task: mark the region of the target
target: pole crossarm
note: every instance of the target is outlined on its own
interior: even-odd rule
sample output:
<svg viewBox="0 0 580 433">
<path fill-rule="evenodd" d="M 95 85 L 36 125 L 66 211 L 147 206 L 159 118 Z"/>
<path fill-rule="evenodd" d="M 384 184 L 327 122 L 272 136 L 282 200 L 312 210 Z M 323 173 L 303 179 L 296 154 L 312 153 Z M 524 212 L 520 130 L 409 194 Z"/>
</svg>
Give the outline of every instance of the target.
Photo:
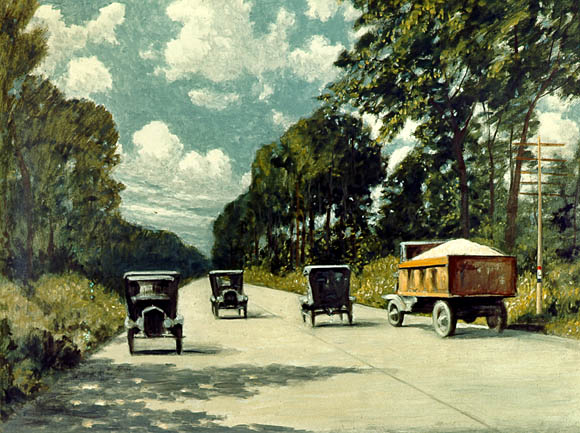
<svg viewBox="0 0 580 433">
<path fill-rule="evenodd" d="M 539 183 L 536 181 L 522 181 L 521 184 L 528 185 L 536 185 Z M 542 185 L 549 185 L 560 186 L 561 184 L 553 182 L 547 182 L 541 181 Z"/>
<path fill-rule="evenodd" d="M 553 147 L 557 146 L 561 147 L 566 145 L 562 143 L 545 143 L 541 142 L 543 143 L 539 143 L 540 146 L 544 146 Z M 513 145 L 522 146 L 531 146 L 538 147 L 538 145 L 537 141 L 536 143 L 529 143 L 525 142 L 527 143 L 512 143 Z"/>
<path fill-rule="evenodd" d="M 575 196 L 559 194 L 555 193 L 546 193 L 542 192 L 542 196 L 560 197 L 564 198 L 567 197 L 573 197 Z M 537 191 L 533 193 L 523 192 L 518 193 L 521 195 L 533 196 L 537 197 L 538 195 Z"/>
<path fill-rule="evenodd" d="M 574 177 L 574 175 L 567 173 L 560 173 L 546 172 L 541 173 L 544 175 L 556 176 L 569 177 Z M 522 170 L 521 172 L 522 174 L 537 175 L 537 172 L 535 171 L 526 171 Z"/>
<path fill-rule="evenodd" d="M 566 162 L 566 160 L 564 159 L 544 158 L 539 159 L 542 161 L 549 162 Z M 524 157 L 516 157 L 517 160 L 528 161 L 538 161 L 538 158 Z"/>
</svg>

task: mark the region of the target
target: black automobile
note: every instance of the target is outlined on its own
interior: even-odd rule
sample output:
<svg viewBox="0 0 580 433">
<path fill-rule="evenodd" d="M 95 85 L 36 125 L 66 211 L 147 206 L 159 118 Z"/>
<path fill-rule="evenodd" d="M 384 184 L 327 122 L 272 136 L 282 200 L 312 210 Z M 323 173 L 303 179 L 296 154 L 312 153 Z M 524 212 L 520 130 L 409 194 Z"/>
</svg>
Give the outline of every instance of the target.
<svg viewBox="0 0 580 433">
<path fill-rule="evenodd" d="M 219 318 L 219 309 L 237 310 L 239 317 L 243 312 L 243 317 L 247 319 L 247 309 L 248 297 L 244 294 L 243 281 L 243 270 L 214 270 L 209 272 L 209 277 L 212 293 L 210 299 L 212 311 L 215 318 Z"/>
<path fill-rule="evenodd" d="M 180 273 L 176 271 L 133 271 L 123 274 L 127 309 L 127 316 L 125 320 L 125 326 L 127 330 L 127 336 L 130 354 L 134 354 L 134 338 L 146 338 L 167 337 L 175 339 L 176 351 L 179 355 L 182 351 L 183 325 L 183 317 L 177 313 L 178 297 L 178 288 L 180 280 Z"/>
<path fill-rule="evenodd" d="M 300 297 L 301 312 L 303 321 L 309 316 L 312 326 L 315 326 L 315 317 L 320 314 L 335 315 L 340 315 L 341 320 L 346 313 L 350 325 L 353 321 L 352 306 L 355 298 L 350 295 L 350 278 L 351 272 L 348 265 L 318 265 L 316 266 L 306 266 L 303 272 L 308 280 L 308 295 Z"/>
</svg>

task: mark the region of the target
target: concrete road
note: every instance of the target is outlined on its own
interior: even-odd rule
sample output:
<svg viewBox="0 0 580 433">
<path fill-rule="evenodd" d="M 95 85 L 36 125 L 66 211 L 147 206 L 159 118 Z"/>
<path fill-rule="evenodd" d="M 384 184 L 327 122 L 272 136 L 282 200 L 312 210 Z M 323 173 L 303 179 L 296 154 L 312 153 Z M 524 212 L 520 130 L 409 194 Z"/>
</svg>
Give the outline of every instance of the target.
<svg viewBox="0 0 580 433">
<path fill-rule="evenodd" d="M 202 431 L 245 432 L 441 432 L 580 432 L 580 344 L 574 341 L 511 330 L 498 334 L 480 327 L 458 325 L 456 336 L 446 339 L 437 338 L 427 317 L 407 316 L 403 328 L 393 328 L 387 323 L 385 311 L 355 305 L 353 326 L 340 322 L 339 317 L 318 316 L 315 329 L 302 322 L 296 295 L 254 286 L 245 287 L 249 298 L 248 319 L 239 318 L 232 312 L 222 312 L 223 319 L 215 320 L 211 314 L 209 281 L 201 278 L 181 290 L 180 309 L 185 318 L 184 352 L 181 356 L 175 355 L 173 339 L 137 340 L 135 356 L 129 356 L 125 334 L 116 338 L 78 368 L 64 375 L 51 390 L 26 407 L 1 427 L 6 432 L 195 432 Z"/>
</svg>

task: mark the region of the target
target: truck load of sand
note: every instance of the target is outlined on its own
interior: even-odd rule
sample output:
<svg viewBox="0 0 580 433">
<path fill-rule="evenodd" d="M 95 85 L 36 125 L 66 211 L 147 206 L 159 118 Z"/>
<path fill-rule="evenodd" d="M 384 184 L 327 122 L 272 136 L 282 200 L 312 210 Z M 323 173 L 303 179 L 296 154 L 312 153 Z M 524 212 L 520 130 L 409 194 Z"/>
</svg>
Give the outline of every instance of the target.
<svg viewBox="0 0 580 433">
<path fill-rule="evenodd" d="M 456 239 L 444 243 L 412 258 L 411 260 L 417 260 L 441 257 L 453 255 L 493 256 L 505 256 L 502 253 L 490 247 L 473 242 L 466 239 Z"/>
</svg>

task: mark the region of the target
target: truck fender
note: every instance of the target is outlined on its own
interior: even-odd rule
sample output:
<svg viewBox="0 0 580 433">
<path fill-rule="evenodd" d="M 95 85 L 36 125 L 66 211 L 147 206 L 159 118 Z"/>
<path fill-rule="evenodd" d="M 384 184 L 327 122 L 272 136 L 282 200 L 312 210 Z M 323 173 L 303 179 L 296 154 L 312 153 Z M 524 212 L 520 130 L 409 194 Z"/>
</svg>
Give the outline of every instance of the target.
<svg viewBox="0 0 580 433">
<path fill-rule="evenodd" d="M 392 301 L 396 304 L 400 311 L 406 312 L 410 312 L 413 304 L 416 302 L 416 298 L 415 300 L 410 300 L 408 301 L 402 297 L 396 294 L 386 294 L 388 295 L 383 295 L 382 298 L 388 301 Z"/>
</svg>

